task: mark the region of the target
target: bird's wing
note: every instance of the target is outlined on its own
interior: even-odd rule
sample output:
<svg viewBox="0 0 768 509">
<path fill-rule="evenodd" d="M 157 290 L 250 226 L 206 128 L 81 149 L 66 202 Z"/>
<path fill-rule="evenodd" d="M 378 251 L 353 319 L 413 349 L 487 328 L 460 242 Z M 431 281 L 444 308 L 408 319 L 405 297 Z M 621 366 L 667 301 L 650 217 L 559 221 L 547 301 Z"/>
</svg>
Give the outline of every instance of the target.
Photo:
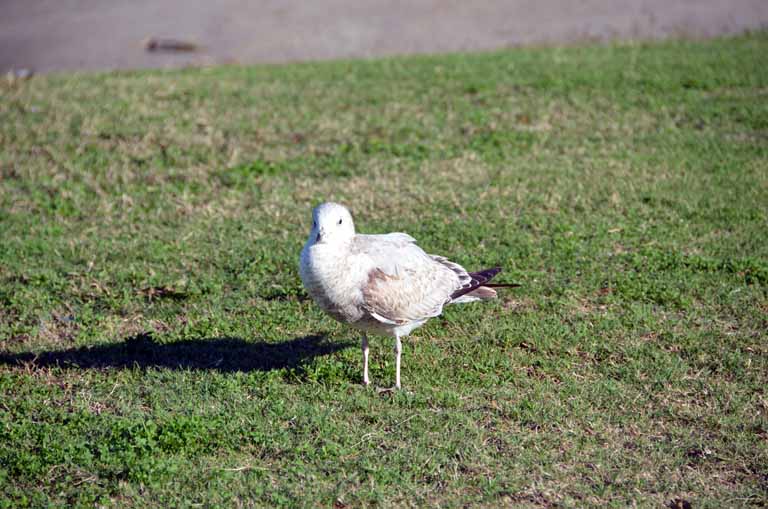
<svg viewBox="0 0 768 509">
<path fill-rule="evenodd" d="M 357 235 L 353 241 L 352 252 L 354 256 L 358 256 L 367 273 L 367 279 L 362 287 L 363 308 L 379 321 L 391 324 L 403 324 L 426 319 L 439 315 L 444 304 L 450 301 L 451 294 L 461 287 L 460 277 L 451 267 L 442 262 L 442 258 L 429 255 L 416 245 L 413 238 L 403 232 L 385 235 Z"/>
</svg>

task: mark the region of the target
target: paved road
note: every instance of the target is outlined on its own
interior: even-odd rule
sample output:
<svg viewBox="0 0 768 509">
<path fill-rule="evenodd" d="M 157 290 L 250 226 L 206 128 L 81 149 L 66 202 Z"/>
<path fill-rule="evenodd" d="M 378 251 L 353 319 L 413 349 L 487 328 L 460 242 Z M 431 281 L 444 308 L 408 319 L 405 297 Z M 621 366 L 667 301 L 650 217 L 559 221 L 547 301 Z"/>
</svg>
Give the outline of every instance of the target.
<svg viewBox="0 0 768 509">
<path fill-rule="evenodd" d="M 568 43 L 585 40 L 638 39 L 684 36 L 705 37 L 768 26 L 768 0 L 401 0 L 337 0 L 315 1 L 279 0 L 0 0 L 0 70 L 27 68 L 40 72 L 83 69 L 100 70 L 123 68 L 168 67 L 235 62 L 244 63 L 277 62 L 402 54 L 485 50 L 519 45 Z M 178 53 L 147 52 L 143 41 L 150 37 L 171 37 L 199 44 L 199 51 Z"/>
</svg>

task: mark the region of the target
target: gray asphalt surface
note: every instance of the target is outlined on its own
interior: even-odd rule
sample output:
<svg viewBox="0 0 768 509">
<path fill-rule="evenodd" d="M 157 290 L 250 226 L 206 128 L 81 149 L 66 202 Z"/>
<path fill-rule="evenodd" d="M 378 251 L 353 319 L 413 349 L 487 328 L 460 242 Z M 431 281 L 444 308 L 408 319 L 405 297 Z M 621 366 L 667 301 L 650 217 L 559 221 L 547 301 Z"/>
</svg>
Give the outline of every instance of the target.
<svg viewBox="0 0 768 509">
<path fill-rule="evenodd" d="M 432 0 L 416 1 L 330 0 L 322 2 L 287 0 L 0 0 L 0 70 L 30 69 L 36 72 L 71 70 L 99 70 L 235 63 L 279 62 L 404 54 L 486 50 L 530 44 L 567 44 L 576 42 L 677 37 L 709 37 L 768 26 L 768 0 Z M 192 52 L 148 52 L 144 43 L 150 37 L 172 38 L 195 43 L 199 48 Z"/>
</svg>

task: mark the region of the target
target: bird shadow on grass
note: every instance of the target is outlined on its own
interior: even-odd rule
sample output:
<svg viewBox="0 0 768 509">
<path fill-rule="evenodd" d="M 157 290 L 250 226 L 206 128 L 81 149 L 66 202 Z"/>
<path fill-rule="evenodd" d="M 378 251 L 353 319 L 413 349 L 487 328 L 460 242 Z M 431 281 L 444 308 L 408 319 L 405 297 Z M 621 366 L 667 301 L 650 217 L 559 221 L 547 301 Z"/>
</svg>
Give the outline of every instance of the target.
<svg viewBox="0 0 768 509">
<path fill-rule="evenodd" d="M 330 342 L 323 336 L 311 335 L 277 343 L 258 341 L 247 341 L 241 338 L 227 337 L 178 341 L 166 343 L 157 342 L 149 333 L 142 333 L 117 343 L 44 352 L 0 353 L 0 365 L 46 367 L 58 367 L 74 369 L 107 369 L 154 368 L 180 370 L 210 370 L 222 372 L 237 372 L 268 371 L 284 369 L 300 369 L 316 357 L 328 355 L 351 346 L 351 342 Z"/>
</svg>

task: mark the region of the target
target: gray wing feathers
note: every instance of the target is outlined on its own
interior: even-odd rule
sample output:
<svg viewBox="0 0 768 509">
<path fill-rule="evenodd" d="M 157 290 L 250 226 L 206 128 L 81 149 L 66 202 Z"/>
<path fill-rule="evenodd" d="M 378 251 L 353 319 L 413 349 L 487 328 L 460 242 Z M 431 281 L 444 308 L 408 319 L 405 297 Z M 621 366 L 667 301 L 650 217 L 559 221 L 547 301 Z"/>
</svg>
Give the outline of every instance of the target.
<svg viewBox="0 0 768 509">
<path fill-rule="evenodd" d="M 452 270 L 458 277 L 460 287 L 470 284 L 472 279 L 468 272 L 460 265 L 456 263 L 452 262 L 446 258 L 438 255 L 430 255 L 432 259 L 442 264 Z"/>
<path fill-rule="evenodd" d="M 352 249 L 357 255 L 369 258 L 370 266 L 367 280 L 363 288 L 363 306 L 370 315 L 383 323 L 402 324 L 422 320 L 439 315 L 453 292 L 462 286 L 460 274 L 466 275 L 466 271 L 444 258 L 429 255 L 416 245 L 414 239 L 407 234 L 397 233 L 386 235 L 358 235 L 354 238 Z"/>
</svg>

